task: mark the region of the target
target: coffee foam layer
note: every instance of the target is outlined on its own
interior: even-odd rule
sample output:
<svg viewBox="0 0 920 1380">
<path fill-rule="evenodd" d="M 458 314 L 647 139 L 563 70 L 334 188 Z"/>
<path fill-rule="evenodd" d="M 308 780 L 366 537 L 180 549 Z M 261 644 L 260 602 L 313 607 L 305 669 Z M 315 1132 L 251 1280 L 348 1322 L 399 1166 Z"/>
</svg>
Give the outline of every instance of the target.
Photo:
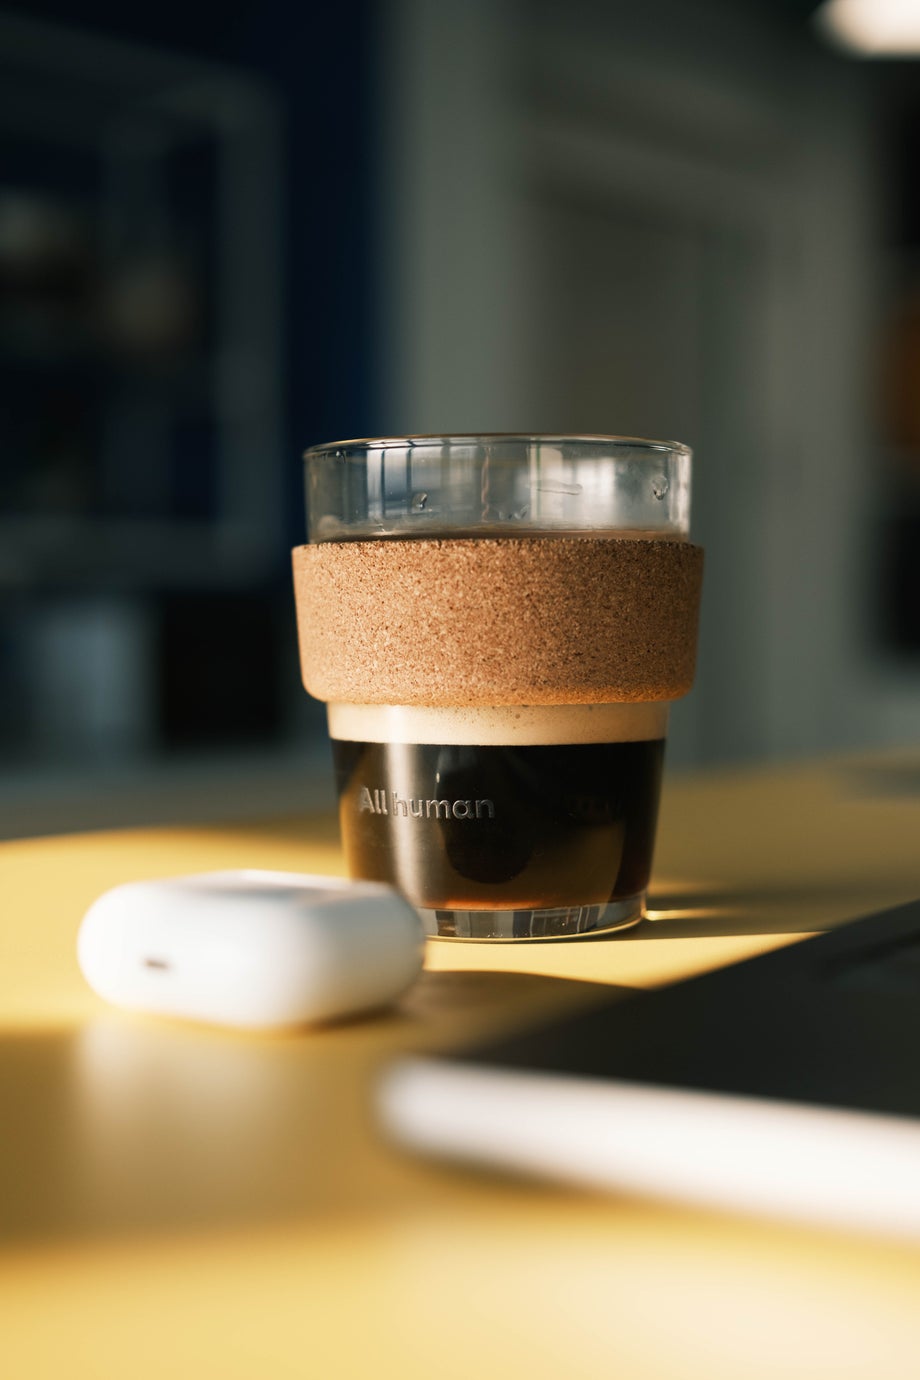
<svg viewBox="0 0 920 1380">
<path fill-rule="evenodd" d="M 492 746 L 608 743 L 657 740 L 666 735 L 669 704 L 662 702 L 653 703 L 441 708 L 330 703 L 328 707 L 329 734 L 334 739 L 359 742 Z"/>
</svg>

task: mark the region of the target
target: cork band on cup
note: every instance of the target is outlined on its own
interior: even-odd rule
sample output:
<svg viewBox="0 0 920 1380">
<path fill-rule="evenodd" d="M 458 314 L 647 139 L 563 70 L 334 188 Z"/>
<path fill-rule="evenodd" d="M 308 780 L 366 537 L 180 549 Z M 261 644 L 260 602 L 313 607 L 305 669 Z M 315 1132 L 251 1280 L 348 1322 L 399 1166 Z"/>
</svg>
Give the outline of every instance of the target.
<svg viewBox="0 0 920 1380">
<path fill-rule="evenodd" d="M 444 706 L 582 704 L 675 699 L 689 691 L 693 680 L 703 554 L 697 545 L 667 539 L 535 537 L 522 539 L 378 540 L 301 546 L 292 553 L 303 679 L 307 691 L 321 700 L 351 703 Z"/>
</svg>

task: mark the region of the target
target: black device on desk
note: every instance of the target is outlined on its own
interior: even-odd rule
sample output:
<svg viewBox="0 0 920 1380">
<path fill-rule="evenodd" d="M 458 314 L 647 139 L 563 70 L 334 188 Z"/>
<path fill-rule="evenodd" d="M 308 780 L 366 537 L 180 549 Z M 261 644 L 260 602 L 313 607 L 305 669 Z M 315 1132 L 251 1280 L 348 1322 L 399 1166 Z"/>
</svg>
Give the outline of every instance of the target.
<svg viewBox="0 0 920 1380">
<path fill-rule="evenodd" d="M 799 1218 L 920 1238 L 920 901 L 842 926 L 825 935 L 653 992 L 602 998 L 577 1013 L 452 1057 L 405 1059 L 390 1069 L 380 1089 L 380 1105 L 385 1126 L 401 1143 L 439 1156 L 514 1169 L 602 1189 L 637 1191 L 687 1201 Z"/>
</svg>

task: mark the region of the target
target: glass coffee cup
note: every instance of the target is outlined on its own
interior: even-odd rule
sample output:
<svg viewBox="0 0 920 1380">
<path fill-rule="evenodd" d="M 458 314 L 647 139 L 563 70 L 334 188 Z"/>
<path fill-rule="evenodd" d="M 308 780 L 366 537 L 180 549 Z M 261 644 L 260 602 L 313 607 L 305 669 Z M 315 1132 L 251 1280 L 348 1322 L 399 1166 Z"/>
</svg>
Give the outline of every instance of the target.
<svg viewBox="0 0 920 1380">
<path fill-rule="evenodd" d="M 652 860 L 669 704 L 693 683 L 703 552 L 689 541 L 691 452 L 679 443 L 607 436 L 480 435 L 383 438 L 317 446 L 305 453 L 308 543 L 293 552 L 303 679 L 308 692 L 327 702 L 345 854 L 352 876 L 394 884 L 416 906 L 432 936 L 479 940 L 526 940 L 575 937 L 630 927 L 642 917 Z"/>
</svg>

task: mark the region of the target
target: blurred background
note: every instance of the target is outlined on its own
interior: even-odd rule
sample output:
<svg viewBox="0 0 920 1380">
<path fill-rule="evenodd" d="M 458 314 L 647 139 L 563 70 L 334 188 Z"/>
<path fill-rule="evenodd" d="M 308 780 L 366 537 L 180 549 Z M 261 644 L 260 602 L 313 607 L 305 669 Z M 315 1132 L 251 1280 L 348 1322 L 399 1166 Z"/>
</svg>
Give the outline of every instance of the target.
<svg viewBox="0 0 920 1380">
<path fill-rule="evenodd" d="M 304 535 L 299 453 L 310 443 L 379 433 L 497 430 L 616 432 L 683 439 L 696 449 L 694 536 L 708 548 L 698 687 L 675 711 L 669 763 L 682 768 L 918 743 L 920 732 L 920 70 L 905 51 L 870 56 L 818 26 L 811 0 L 364 0 L 323 8 L 226 0 L 216 19 L 206 7 L 126 7 L 106 0 L 33 0 L 0 16 L 0 835 L 299 809 L 330 798 L 323 711 L 300 690 L 288 552 Z"/>
</svg>

